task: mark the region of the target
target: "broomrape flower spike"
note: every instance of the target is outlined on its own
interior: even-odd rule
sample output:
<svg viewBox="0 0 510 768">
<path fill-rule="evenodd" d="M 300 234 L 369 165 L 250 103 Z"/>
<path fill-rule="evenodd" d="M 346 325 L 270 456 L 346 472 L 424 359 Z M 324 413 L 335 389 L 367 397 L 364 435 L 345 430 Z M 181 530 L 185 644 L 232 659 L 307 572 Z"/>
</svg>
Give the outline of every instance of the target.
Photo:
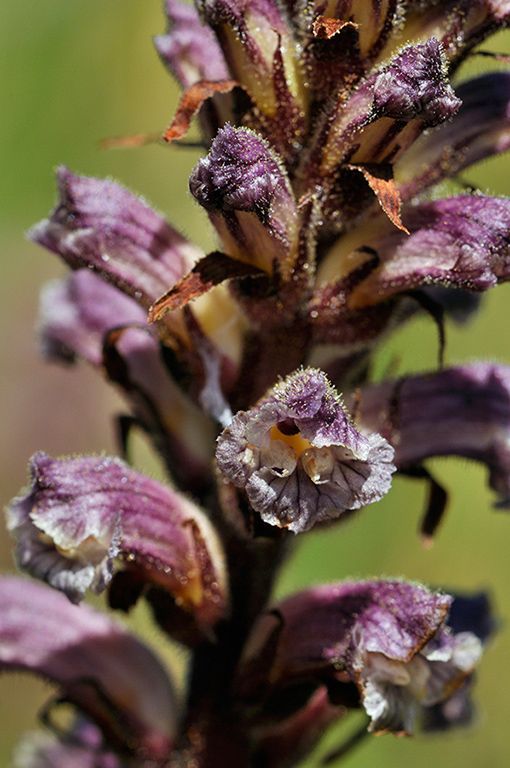
<svg viewBox="0 0 510 768">
<path fill-rule="evenodd" d="M 347 580 L 308 589 L 275 603 L 271 587 L 298 534 L 339 525 L 357 509 L 374 516 L 395 472 L 425 478 L 431 489 L 421 533 L 430 542 L 447 507 L 447 492 L 423 464 L 429 457 L 455 455 L 485 464 L 500 508 L 510 504 L 510 368 L 498 363 L 473 363 L 380 382 L 370 380 L 371 360 L 381 339 L 424 307 L 439 324 L 462 322 L 479 307 L 478 295 L 510 277 L 510 200 L 476 193 L 442 199 L 433 186 L 510 146 L 510 72 L 490 72 L 459 85 L 453 80 L 462 64 L 490 34 L 509 25 L 510 7 L 500 0 L 371 3 L 304 0 L 197 0 L 195 5 L 166 0 L 167 32 L 154 39 L 160 58 L 185 91 L 164 139 L 182 138 L 196 118 L 207 151 L 190 173 L 189 189 L 217 232 L 217 249 L 205 254 L 142 200 L 116 183 L 57 171 L 59 203 L 28 235 L 67 263 L 70 274 L 44 288 L 38 329 L 43 355 L 50 361 L 90 364 L 118 389 L 126 404 L 119 418 L 119 457 L 90 456 L 55 459 L 39 451 L 31 459 L 29 485 L 7 508 L 18 568 L 44 584 L 5 576 L 0 586 L 0 669 L 24 669 L 48 678 L 75 712 L 64 732 L 31 734 L 16 751 L 21 768 L 154 768 L 287 767 L 299 764 L 333 724 L 359 707 L 367 714 L 367 733 L 411 734 L 418 728 L 442 730 L 471 722 L 473 674 L 494 626 L 487 595 L 452 595 L 400 579 Z M 144 598 L 163 634 L 189 649 L 188 684 L 182 694 L 154 654 L 106 615 L 82 603 L 89 591 L 104 595 L 110 608 L 126 612 Z M 145 432 L 168 472 L 168 484 L 157 482 L 129 465 L 129 437 L 135 428 Z M 354 739 L 328 757 L 340 759 Z"/>
</svg>

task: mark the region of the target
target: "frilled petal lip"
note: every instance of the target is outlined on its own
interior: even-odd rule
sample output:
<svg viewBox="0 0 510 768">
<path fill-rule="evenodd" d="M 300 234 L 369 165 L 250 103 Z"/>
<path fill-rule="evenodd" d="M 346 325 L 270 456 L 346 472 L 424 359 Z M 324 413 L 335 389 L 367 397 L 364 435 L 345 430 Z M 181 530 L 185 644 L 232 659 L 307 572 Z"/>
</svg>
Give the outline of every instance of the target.
<svg viewBox="0 0 510 768">
<path fill-rule="evenodd" d="M 421 707 L 429 708 L 448 698 L 469 676 L 480 659 L 483 639 L 478 634 L 479 622 L 468 620 L 469 629 L 454 632 L 445 624 L 453 598 L 401 580 L 380 580 L 326 585 L 306 590 L 283 600 L 259 619 L 252 632 L 242 658 L 238 675 L 239 694 L 256 707 L 299 683 L 315 681 L 317 687 L 326 684 L 338 704 L 344 696 L 348 706 L 354 706 L 347 685 L 357 686 L 360 700 L 371 719 L 370 730 L 376 732 L 412 733 L 416 716 Z"/>
<path fill-rule="evenodd" d="M 80 602 L 88 588 L 100 593 L 112 578 L 115 557 L 120 556 L 131 569 L 135 568 L 147 582 L 168 590 L 182 606 L 192 614 L 200 626 L 209 627 L 226 613 L 228 602 L 228 588 L 222 547 L 215 531 L 202 511 L 184 496 L 132 469 L 119 459 L 97 456 L 66 459 L 52 459 L 42 452 L 31 458 L 31 488 L 13 501 L 7 511 L 8 528 L 18 539 L 16 557 L 21 569 L 63 591 L 73 602 Z"/>
<path fill-rule="evenodd" d="M 323 372 L 316 369 L 304 369 L 291 375 L 272 390 L 250 411 L 237 413 L 218 439 L 216 457 L 220 471 L 237 486 L 245 489 L 251 504 L 265 522 L 300 533 L 319 523 L 328 522 L 338 517 L 346 510 L 352 510 L 380 499 L 389 488 L 394 467 L 392 463 L 393 452 L 386 440 L 376 433 L 362 433 L 353 424 L 340 399 Z"/>
<path fill-rule="evenodd" d="M 115 720 L 105 707 L 104 696 L 121 715 L 128 729 L 127 737 L 134 739 L 137 746 L 145 749 L 156 759 L 167 755 L 174 739 L 177 723 L 175 694 L 165 670 L 151 651 L 114 621 L 89 607 L 72 605 L 63 595 L 46 586 L 14 577 L 3 576 L 0 581 L 0 668 L 6 670 L 23 669 L 43 676 L 58 684 L 67 698 L 103 726 L 116 731 Z"/>
<path fill-rule="evenodd" d="M 340 703 L 342 694 L 353 705 L 348 686 L 356 685 L 362 703 L 368 695 L 367 711 L 373 707 L 366 680 L 378 682 L 377 672 L 371 673 L 374 662 L 384 669 L 382 680 L 394 674 L 396 685 L 408 685 L 411 679 L 406 669 L 422 663 L 414 661 L 440 630 L 449 610 L 451 598 L 447 595 L 432 592 L 422 586 L 398 580 L 380 580 L 342 583 L 321 586 L 298 593 L 280 602 L 258 620 L 245 648 L 238 675 L 238 686 L 241 696 L 255 703 L 258 699 L 263 702 L 292 685 L 306 681 L 329 685 L 335 692 L 336 703 Z"/>
</svg>

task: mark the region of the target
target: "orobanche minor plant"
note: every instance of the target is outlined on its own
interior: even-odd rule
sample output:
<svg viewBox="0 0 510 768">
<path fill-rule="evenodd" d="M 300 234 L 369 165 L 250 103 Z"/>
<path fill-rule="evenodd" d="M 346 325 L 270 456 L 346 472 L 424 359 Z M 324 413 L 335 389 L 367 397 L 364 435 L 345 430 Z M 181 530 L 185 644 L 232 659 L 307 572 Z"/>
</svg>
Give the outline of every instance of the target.
<svg viewBox="0 0 510 768">
<path fill-rule="evenodd" d="M 87 360 L 123 392 L 129 412 L 120 420 L 122 458 L 32 456 L 30 487 L 12 502 L 6 514 L 19 567 L 46 585 L 5 576 L 0 589 L 0 669 L 27 669 L 52 679 L 75 715 L 63 730 L 30 738 L 18 752 L 18 766 L 64 768 L 277 768 L 299 764 L 333 723 L 355 709 L 365 709 L 367 733 L 412 734 L 416 726 L 446 729 L 469 721 L 472 675 L 492 626 L 485 595 L 456 597 L 401 579 L 351 580 L 310 588 L 275 603 L 271 593 L 275 578 L 299 537 L 338 525 L 388 494 L 394 472 L 425 477 L 431 491 L 421 530 L 426 539 L 435 535 L 447 497 L 422 464 L 428 457 L 454 454 L 487 464 L 490 485 L 503 505 L 510 499 L 510 369 L 496 364 L 477 363 L 379 382 L 372 379 L 372 356 L 382 338 L 422 311 L 432 316 L 439 329 L 477 309 L 476 295 L 510 276 L 510 201 L 473 192 L 446 198 L 430 193 L 435 185 L 510 144 L 510 75 L 500 71 L 451 87 L 450 78 L 488 35 L 509 24 L 510 4 L 505 0 L 197 0 L 196 6 L 167 0 L 168 32 L 155 40 L 159 55 L 185 91 L 165 139 L 180 140 L 196 118 L 207 153 L 190 173 L 189 188 L 217 231 L 217 250 L 205 255 L 138 198 L 115 183 L 58 172 L 59 200 L 53 213 L 30 232 L 31 239 L 60 256 L 71 269 L 67 278 L 52 283 L 43 291 L 40 333 L 47 358 L 62 361 Z M 88 591 L 106 593 L 110 608 L 126 611 L 144 598 L 163 632 L 189 649 L 188 683 L 182 695 L 152 651 L 111 618 L 81 603 Z M 165 486 L 125 462 L 131 429 L 144 430 L 169 471 Z"/>
</svg>

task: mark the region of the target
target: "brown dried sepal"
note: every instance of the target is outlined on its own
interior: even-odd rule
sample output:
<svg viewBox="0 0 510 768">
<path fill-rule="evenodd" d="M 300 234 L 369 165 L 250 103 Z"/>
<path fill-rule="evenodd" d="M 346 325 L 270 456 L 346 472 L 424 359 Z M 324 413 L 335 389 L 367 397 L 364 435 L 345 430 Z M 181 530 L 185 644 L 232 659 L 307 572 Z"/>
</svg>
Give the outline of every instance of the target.
<svg viewBox="0 0 510 768">
<path fill-rule="evenodd" d="M 200 260 L 190 272 L 155 302 L 149 310 L 148 322 L 153 323 L 162 319 L 167 313 L 183 307 L 192 300 L 206 293 L 212 288 L 228 279 L 262 275 L 260 270 L 253 266 L 232 258 L 220 252 L 212 252 Z"/>
<path fill-rule="evenodd" d="M 347 165 L 349 169 L 361 172 L 376 196 L 380 205 L 392 223 L 407 234 L 409 234 L 409 232 L 402 222 L 400 213 L 401 205 L 400 195 L 396 184 L 393 177 L 393 169 L 391 165 L 387 163 L 367 163 L 363 164 Z"/>
<path fill-rule="evenodd" d="M 162 137 L 160 133 L 140 133 L 131 135 L 107 137 L 98 141 L 97 146 L 101 149 L 125 149 L 138 148 L 138 147 L 153 143 L 158 143 L 162 141 Z"/>
<path fill-rule="evenodd" d="M 327 18 L 323 16 L 318 16 L 313 23 L 312 30 L 314 37 L 321 39 L 330 39 L 333 37 L 346 27 L 350 27 L 354 29 L 358 29 L 358 25 L 353 22 L 331 18 Z"/>
<path fill-rule="evenodd" d="M 207 81 L 199 81 L 188 88 L 181 97 L 176 113 L 171 123 L 163 135 L 163 139 L 168 142 L 182 137 L 188 132 L 191 121 L 198 112 L 203 103 L 217 93 L 230 93 L 236 86 L 240 87 L 238 82 L 234 80 L 224 80 L 215 82 Z"/>
</svg>

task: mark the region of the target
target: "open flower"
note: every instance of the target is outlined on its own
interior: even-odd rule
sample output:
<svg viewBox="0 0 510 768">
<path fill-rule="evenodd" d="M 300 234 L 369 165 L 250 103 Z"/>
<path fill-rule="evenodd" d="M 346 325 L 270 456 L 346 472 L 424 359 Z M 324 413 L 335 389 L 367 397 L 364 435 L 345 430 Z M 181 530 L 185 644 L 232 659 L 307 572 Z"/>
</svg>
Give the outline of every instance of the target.
<svg viewBox="0 0 510 768">
<path fill-rule="evenodd" d="M 371 719 L 370 730 L 377 732 L 413 733 L 417 713 L 450 698 L 468 677 L 480 659 L 485 633 L 476 634 L 480 626 L 474 619 L 469 630 L 453 633 L 448 627 L 448 611 L 452 603 L 452 597 L 432 593 L 423 587 L 399 581 L 369 581 L 326 585 L 295 594 L 277 605 L 258 621 L 248 642 L 239 670 L 238 683 L 240 694 L 250 701 L 257 718 L 265 718 L 264 712 L 273 706 L 271 702 L 284 701 L 283 693 L 286 688 L 292 701 L 292 689 L 296 692 L 307 683 L 313 689 L 326 684 L 332 704 L 352 702 L 353 686 L 357 689 L 360 702 Z"/>
<path fill-rule="evenodd" d="M 215 531 L 204 514 L 196 505 L 170 489 L 130 468 L 120 460 L 103 457 L 82 457 L 65 460 L 54 460 L 42 453 L 34 455 L 31 464 L 31 486 L 28 492 L 13 501 L 7 512 L 7 527 L 18 540 L 16 559 L 22 569 L 65 593 L 72 602 L 80 602 L 88 588 L 99 594 L 111 581 L 116 557 L 121 559 L 142 584 L 153 585 L 170 593 L 181 607 L 190 614 L 200 629 L 208 630 L 225 614 L 228 603 L 228 587 L 222 548 Z"/>
<path fill-rule="evenodd" d="M 379 500 L 389 488 L 394 467 L 392 463 L 393 452 L 386 440 L 376 433 L 362 433 L 355 427 L 337 394 L 321 370 L 305 369 L 288 377 L 278 385 L 250 411 L 237 413 L 232 422 L 220 436 L 216 454 L 219 470 L 236 485 L 245 489 L 253 509 L 259 512 L 264 522 L 287 528 L 296 533 L 307 530 L 316 524 L 337 518 L 346 510 L 352 510 Z"/>
<path fill-rule="evenodd" d="M 162 665 L 150 651 L 117 623 L 87 606 L 75 607 L 61 594 L 42 585 L 3 576 L 0 593 L 0 670 L 23 669 L 45 677 L 59 686 L 62 698 L 77 707 L 98 728 L 91 730 L 96 742 L 87 742 L 87 733 L 83 733 L 84 752 L 99 752 L 104 744 L 97 736 L 98 732 L 105 736 L 107 744 L 123 756 L 131 755 L 139 766 L 137 757 L 150 756 L 159 766 L 171 747 L 176 735 L 177 716 L 175 692 Z"/>
</svg>

